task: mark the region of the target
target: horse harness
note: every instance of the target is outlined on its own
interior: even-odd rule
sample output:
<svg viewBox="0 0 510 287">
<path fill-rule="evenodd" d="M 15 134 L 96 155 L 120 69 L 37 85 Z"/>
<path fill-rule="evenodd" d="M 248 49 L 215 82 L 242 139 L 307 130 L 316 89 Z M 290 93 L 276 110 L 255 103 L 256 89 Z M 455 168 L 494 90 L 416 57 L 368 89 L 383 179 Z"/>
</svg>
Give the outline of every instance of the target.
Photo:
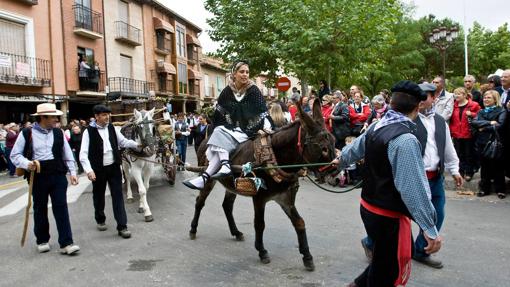
<svg viewBox="0 0 510 287">
<path fill-rule="evenodd" d="M 151 133 L 149 124 L 154 123 L 154 121 L 150 120 L 144 120 L 138 124 L 136 124 L 132 121 L 122 127 L 121 132 L 128 138 L 135 140 L 139 135 L 143 147 L 155 147 L 155 142 L 154 137 Z M 136 159 L 130 158 L 134 162 L 138 158 L 145 158 L 153 156 L 156 152 L 156 148 L 151 148 L 148 150 L 144 148 L 140 151 L 130 149 L 126 149 L 122 154 L 123 159 L 127 159 L 127 156 L 132 156 Z"/>
<path fill-rule="evenodd" d="M 304 175 L 305 171 L 301 168 L 296 174 L 286 172 L 280 168 L 270 168 L 278 165 L 272 146 L 271 141 L 271 134 L 264 132 L 254 139 L 254 148 L 255 166 L 267 166 L 266 172 L 272 177 L 275 182 L 279 183 L 285 181 L 294 181 L 300 176 Z"/>
</svg>

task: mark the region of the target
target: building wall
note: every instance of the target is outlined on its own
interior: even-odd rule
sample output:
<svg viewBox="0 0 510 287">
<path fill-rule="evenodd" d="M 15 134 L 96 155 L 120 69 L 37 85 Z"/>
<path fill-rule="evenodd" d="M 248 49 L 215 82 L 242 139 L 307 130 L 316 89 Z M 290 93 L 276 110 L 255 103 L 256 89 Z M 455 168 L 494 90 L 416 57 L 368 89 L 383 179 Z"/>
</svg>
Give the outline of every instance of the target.
<svg viewBox="0 0 510 287">
<path fill-rule="evenodd" d="M 62 37 L 61 29 L 62 25 L 60 14 L 60 0 L 55 0 L 39 1 L 39 5 L 28 5 L 16 0 L 2 0 L 0 3 L 0 18 L 10 20 L 25 22 L 25 29 L 26 57 L 33 57 L 50 61 L 51 76 L 52 82 L 50 87 L 31 87 L 0 84 L 0 93 L 41 94 L 52 95 L 50 94 L 62 95 L 66 95 L 65 82 L 60 80 L 64 77 L 65 73 L 63 68 Z"/>
<path fill-rule="evenodd" d="M 121 77 L 120 54 L 132 57 L 132 77 L 133 79 L 145 81 L 147 78 L 145 66 L 144 47 L 144 39 L 145 29 L 142 17 L 142 6 L 135 2 L 129 2 L 129 24 L 141 30 L 140 41 L 142 45 L 138 46 L 134 46 L 120 42 L 115 39 L 116 35 L 116 26 L 115 22 L 119 20 L 118 14 L 119 8 L 119 0 L 104 0 L 105 15 L 109 15 L 105 19 L 105 34 L 106 54 L 108 69 L 108 77 Z"/>
<path fill-rule="evenodd" d="M 80 47 L 92 49 L 94 50 L 94 58 L 99 64 L 100 70 L 107 72 L 106 67 L 104 36 L 104 31 L 103 34 L 103 38 L 97 39 L 91 39 L 74 33 L 75 21 L 73 6 L 75 2 L 71 0 L 62 1 L 62 5 L 64 40 L 65 63 L 66 71 L 66 82 L 68 91 L 76 91 L 79 89 L 78 72 L 78 57 L 77 48 Z M 92 10 L 101 14 L 101 17 L 104 17 L 102 0 L 91 0 L 91 6 Z"/>
</svg>

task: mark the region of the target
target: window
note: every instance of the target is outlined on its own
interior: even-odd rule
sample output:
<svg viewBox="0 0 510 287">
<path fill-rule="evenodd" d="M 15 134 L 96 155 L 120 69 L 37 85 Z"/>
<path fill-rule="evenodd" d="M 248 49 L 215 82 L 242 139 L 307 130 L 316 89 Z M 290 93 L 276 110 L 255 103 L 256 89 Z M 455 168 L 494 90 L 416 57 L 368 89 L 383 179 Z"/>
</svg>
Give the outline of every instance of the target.
<svg viewBox="0 0 510 287">
<path fill-rule="evenodd" d="M 211 88 L 213 87 L 210 87 L 209 79 L 209 75 L 208 74 L 204 74 L 204 81 L 205 91 L 205 95 L 206 97 L 210 97 L 211 95 Z"/>
<path fill-rule="evenodd" d="M 216 78 L 216 88 L 217 94 L 220 94 L 223 89 L 225 84 L 224 83 L 224 79 L 225 81 L 224 77 L 218 76 Z"/>
<path fill-rule="evenodd" d="M 198 61 L 198 47 L 197 47 L 194 45 L 188 45 L 188 59 L 194 61 Z"/>
<path fill-rule="evenodd" d="M 171 40 L 170 33 L 168 33 L 163 30 L 156 30 L 156 45 L 157 49 L 168 53 L 171 53 Z"/>
<path fill-rule="evenodd" d="M 178 71 L 179 89 L 179 93 L 182 94 L 186 94 L 188 93 L 187 88 L 188 84 L 187 79 L 187 66 L 184 64 L 178 63 Z"/>
<path fill-rule="evenodd" d="M 128 3 L 123 1 L 119 1 L 119 11 L 118 20 L 127 23 L 129 23 L 129 5 Z"/>
<path fill-rule="evenodd" d="M 93 49 L 78 47 L 77 51 L 79 56 L 78 61 L 78 65 L 80 60 L 81 55 L 85 55 L 87 64 L 92 67 L 93 66 L 95 61 L 94 56 L 94 51 Z"/>
<path fill-rule="evenodd" d="M 89 0 L 75 0 L 75 4 L 81 5 L 87 8 L 91 8 L 91 1 Z"/>
<path fill-rule="evenodd" d="M 130 56 L 126 56 L 121 54 L 120 56 L 120 60 L 121 76 L 125 78 L 132 78 L 132 59 Z"/>
<path fill-rule="evenodd" d="M 26 56 L 25 37 L 25 25 L 21 24 L 11 21 L 0 19 L 0 35 L 2 35 L 2 39 L 0 42 L 0 52 L 8 53 L 17 55 Z"/>
<path fill-rule="evenodd" d="M 177 55 L 181 57 L 186 57 L 185 35 L 185 30 L 181 27 L 179 26 L 176 26 L 177 38 Z"/>
</svg>

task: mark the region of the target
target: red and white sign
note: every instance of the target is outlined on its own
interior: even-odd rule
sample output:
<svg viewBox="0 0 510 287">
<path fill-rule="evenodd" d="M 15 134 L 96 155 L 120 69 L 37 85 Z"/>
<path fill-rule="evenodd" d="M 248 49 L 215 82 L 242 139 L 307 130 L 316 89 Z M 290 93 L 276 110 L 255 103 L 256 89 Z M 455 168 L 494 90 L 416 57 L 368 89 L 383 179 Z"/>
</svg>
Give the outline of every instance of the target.
<svg viewBox="0 0 510 287">
<path fill-rule="evenodd" d="M 282 77 L 278 79 L 276 85 L 277 89 L 282 92 L 285 92 L 290 89 L 291 85 L 291 81 L 286 77 Z"/>
</svg>

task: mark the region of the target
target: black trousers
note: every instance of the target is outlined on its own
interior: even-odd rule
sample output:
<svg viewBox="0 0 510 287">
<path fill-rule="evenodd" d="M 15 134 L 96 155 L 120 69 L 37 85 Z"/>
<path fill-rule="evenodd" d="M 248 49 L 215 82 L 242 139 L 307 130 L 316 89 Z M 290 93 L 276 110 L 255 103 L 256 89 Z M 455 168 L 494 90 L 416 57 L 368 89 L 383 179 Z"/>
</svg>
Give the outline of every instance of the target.
<svg viewBox="0 0 510 287">
<path fill-rule="evenodd" d="M 123 200 L 122 185 L 122 178 L 120 166 L 121 165 L 113 164 L 108 166 L 104 166 L 102 170 L 94 170 L 97 179 L 93 183 L 93 201 L 95 212 L 95 219 L 98 224 L 101 224 L 105 222 L 106 218 L 104 211 L 105 205 L 105 192 L 107 182 L 111 193 L 114 217 L 117 223 L 117 230 L 122 230 L 127 228 L 127 217 Z"/>
<path fill-rule="evenodd" d="M 453 143 L 456 151 L 459 158 L 459 171 L 461 175 L 469 176 L 473 176 L 476 165 L 475 153 L 474 148 L 474 143 L 473 139 L 453 138 Z"/>
<path fill-rule="evenodd" d="M 48 215 L 48 197 L 51 197 L 53 215 L 55 219 L 58 232 L 58 241 L 61 248 L 74 243 L 73 242 L 71 228 L 68 210 L 66 193 L 67 191 L 68 182 L 65 174 L 60 175 L 54 174 L 35 174 L 34 178 L 33 191 L 32 195 L 33 199 L 33 207 L 34 229 L 37 244 L 49 242 L 50 237 Z"/>
<path fill-rule="evenodd" d="M 362 274 L 355 279 L 355 283 L 360 287 L 374 287 L 378 286 L 383 287 L 388 287 L 393 286 L 398 276 L 399 271 L 398 260 L 398 245 L 399 223 L 399 219 L 389 218 L 372 213 L 361 206 L 360 211 L 363 222 L 368 235 L 373 241 L 374 245 L 372 262 L 368 266 Z"/>
<path fill-rule="evenodd" d="M 505 165 L 503 159 L 498 159 L 494 160 L 482 158 L 480 159 L 481 167 L 480 171 L 481 179 L 479 185 L 480 190 L 488 194 L 491 193 L 491 180 L 495 181 L 494 182 L 494 188 L 497 193 L 506 193 L 505 180 Z"/>
</svg>

